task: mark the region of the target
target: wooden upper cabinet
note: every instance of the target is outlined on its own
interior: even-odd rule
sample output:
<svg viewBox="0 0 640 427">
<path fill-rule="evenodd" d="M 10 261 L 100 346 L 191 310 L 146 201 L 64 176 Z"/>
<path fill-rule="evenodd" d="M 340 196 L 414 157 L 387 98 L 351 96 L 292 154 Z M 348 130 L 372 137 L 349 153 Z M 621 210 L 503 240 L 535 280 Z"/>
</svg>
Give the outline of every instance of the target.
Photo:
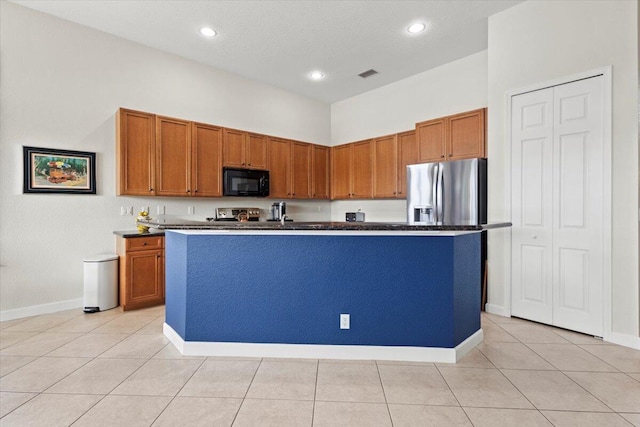
<svg viewBox="0 0 640 427">
<path fill-rule="evenodd" d="M 312 187 L 312 198 L 317 199 L 330 199 L 330 149 L 331 148 L 314 144 L 312 147 L 312 175 L 311 179 Z"/>
<path fill-rule="evenodd" d="M 416 124 L 416 133 L 418 141 L 418 156 L 419 163 L 436 162 L 445 161 L 446 145 L 446 118 L 426 121 Z"/>
<path fill-rule="evenodd" d="M 223 132 L 223 165 L 226 166 L 242 168 L 246 166 L 245 156 L 246 140 L 247 136 L 246 132 L 225 128 Z"/>
<path fill-rule="evenodd" d="M 155 194 L 155 115 L 142 112 L 124 109 L 119 109 L 116 118 L 116 147 L 117 169 L 117 195 L 130 195 L 147 196 Z"/>
<path fill-rule="evenodd" d="M 270 137 L 268 142 L 269 152 L 270 191 L 269 197 L 274 198 L 287 198 L 291 197 L 291 141 L 279 138 Z"/>
<path fill-rule="evenodd" d="M 157 186 L 155 194 L 161 196 L 180 196 L 191 195 L 191 133 L 190 122 L 171 118 L 158 116 L 156 120 L 156 180 Z"/>
<path fill-rule="evenodd" d="M 308 199 L 312 197 L 311 193 L 312 179 L 312 145 L 307 143 L 291 141 L 291 160 L 290 164 L 291 174 L 291 198 Z"/>
<path fill-rule="evenodd" d="M 344 144 L 346 145 L 335 146 L 331 148 L 331 155 L 332 159 L 331 166 L 331 189 L 332 199 L 347 199 L 351 197 L 351 180 L 352 176 L 351 163 L 351 144 Z"/>
<path fill-rule="evenodd" d="M 231 167 L 257 169 L 267 169 L 267 136 L 250 133 L 243 131 L 225 128 L 223 134 L 223 165 Z"/>
<path fill-rule="evenodd" d="M 373 148 L 373 140 L 359 141 L 352 144 L 352 160 L 351 164 L 352 174 L 352 185 L 351 198 L 371 198 L 373 194 Z"/>
<path fill-rule="evenodd" d="M 486 108 L 472 111 L 451 116 L 448 119 L 448 151 L 447 155 L 449 160 L 453 160 L 473 158 L 482 158 L 486 157 Z"/>
<path fill-rule="evenodd" d="M 390 135 L 385 137 L 375 138 L 373 142 L 373 198 L 393 198 L 397 197 L 398 165 L 397 135 Z"/>
<path fill-rule="evenodd" d="M 415 131 L 410 131 L 401 133 L 397 134 L 398 156 L 398 189 L 397 196 L 400 198 L 406 198 L 407 188 L 407 173 L 406 166 L 409 165 L 418 163 L 418 148 L 415 136 Z"/>
<path fill-rule="evenodd" d="M 222 196 L 222 136 L 223 132 L 222 128 L 198 123 L 192 123 L 191 152 L 191 195 L 201 197 L 218 197 Z"/>
<path fill-rule="evenodd" d="M 246 160 L 246 165 L 248 168 L 259 169 L 267 169 L 268 161 L 268 152 L 267 137 L 264 135 L 249 133 L 247 136 L 247 142 L 245 154 Z"/>
<path fill-rule="evenodd" d="M 332 199 L 352 199 L 356 198 L 363 199 L 372 198 L 373 194 L 373 140 L 366 140 L 332 147 L 332 161 L 331 166 L 332 174 L 331 185 Z"/>
<path fill-rule="evenodd" d="M 423 122 L 416 124 L 416 136 L 418 140 L 419 163 L 486 157 L 486 110 L 485 108 Z"/>
</svg>

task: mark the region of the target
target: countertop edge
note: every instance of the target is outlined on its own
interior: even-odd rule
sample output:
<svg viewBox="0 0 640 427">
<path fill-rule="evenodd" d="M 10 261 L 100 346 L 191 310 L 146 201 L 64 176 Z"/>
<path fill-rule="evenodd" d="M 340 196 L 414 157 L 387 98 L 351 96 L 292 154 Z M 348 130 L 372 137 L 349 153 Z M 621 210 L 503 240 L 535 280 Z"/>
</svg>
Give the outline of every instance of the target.
<svg viewBox="0 0 640 427">
<path fill-rule="evenodd" d="M 267 231 L 271 230 L 278 231 L 479 231 L 510 227 L 511 222 L 505 222 L 476 225 L 412 225 L 397 223 L 338 222 L 288 222 L 284 224 L 259 222 L 255 223 L 244 222 L 240 223 L 209 223 L 198 221 L 176 221 L 162 223 L 151 221 L 138 221 L 138 224 L 150 227 L 153 230 L 145 234 L 134 233 L 137 237 L 152 234 L 158 234 L 165 230 L 228 230 Z"/>
</svg>

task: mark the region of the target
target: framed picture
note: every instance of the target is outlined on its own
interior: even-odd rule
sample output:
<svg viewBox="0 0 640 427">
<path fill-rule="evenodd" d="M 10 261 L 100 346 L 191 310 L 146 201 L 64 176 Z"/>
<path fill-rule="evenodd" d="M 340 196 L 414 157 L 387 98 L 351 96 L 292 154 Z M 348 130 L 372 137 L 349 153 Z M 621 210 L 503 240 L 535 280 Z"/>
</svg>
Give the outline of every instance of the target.
<svg viewBox="0 0 640 427">
<path fill-rule="evenodd" d="M 32 147 L 23 146 L 24 168 L 24 193 L 58 193 L 81 194 L 96 194 L 95 153 Z"/>
</svg>

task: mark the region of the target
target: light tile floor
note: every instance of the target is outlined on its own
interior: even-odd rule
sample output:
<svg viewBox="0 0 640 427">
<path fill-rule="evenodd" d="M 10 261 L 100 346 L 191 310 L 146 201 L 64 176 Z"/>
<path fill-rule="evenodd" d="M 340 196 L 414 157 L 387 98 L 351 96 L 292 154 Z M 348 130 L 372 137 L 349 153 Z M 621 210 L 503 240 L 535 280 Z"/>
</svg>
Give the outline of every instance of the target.
<svg viewBox="0 0 640 427">
<path fill-rule="evenodd" d="M 485 341 L 457 364 L 287 359 L 183 357 L 162 334 L 164 306 L 124 313 L 116 309 L 91 315 L 75 310 L 0 323 L 0 426 L 25 426 L 253 426 L 352 426 L 447 426 L 640 426 L 640 351 L 609 344 L 584 335 L 518 319 L 482 314 Z"/>
</svg>

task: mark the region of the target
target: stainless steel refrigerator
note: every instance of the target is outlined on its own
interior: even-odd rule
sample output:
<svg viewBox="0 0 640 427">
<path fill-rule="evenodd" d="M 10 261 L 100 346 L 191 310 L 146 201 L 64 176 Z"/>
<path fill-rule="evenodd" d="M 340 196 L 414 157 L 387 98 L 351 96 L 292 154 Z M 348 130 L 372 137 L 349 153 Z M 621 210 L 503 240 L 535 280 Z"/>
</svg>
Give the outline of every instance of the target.
<svg viewBox="0 0 640 427">
<path fill-rule="evenodd" d="M 439 225 L 478 225 L 487 223 L 487 159 L 469 159 L 456 161 L 419 164 L 407 166 L 407 214 L 408 224 Z"/>
</svg>

